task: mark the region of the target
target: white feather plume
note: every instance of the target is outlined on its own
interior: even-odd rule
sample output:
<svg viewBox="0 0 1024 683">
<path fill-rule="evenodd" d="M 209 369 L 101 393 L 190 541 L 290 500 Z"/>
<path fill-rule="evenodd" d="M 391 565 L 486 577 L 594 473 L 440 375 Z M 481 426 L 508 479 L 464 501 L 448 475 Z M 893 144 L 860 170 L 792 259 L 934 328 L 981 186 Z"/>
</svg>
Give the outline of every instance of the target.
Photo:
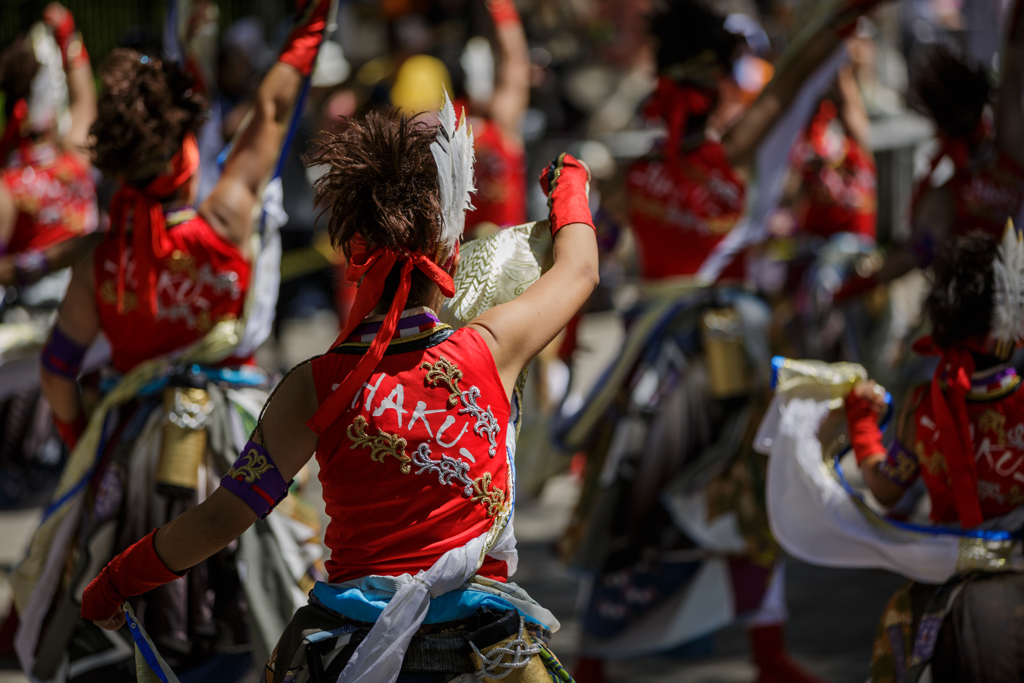
<svg viewBox="0 0 1024 683">
<path fill-rule="evenodd" d="M 1024 339 L 1024 241 L 1009 220 L 993 263 L 994 279 L 994 302 L 991 335 L 998 345 L 1007 351 L 1011 350 L 1020 340 Z"/>
<path fill-rule="evenodd" d="M 470 194 L 475 192 L 473 170 L 474 156 L 472 131 L 464 116 L 457 122 L 453 104 L 445 90 L 442 108 L 437 114 L 440 121 L 435 142 L 431 143 L 431 150 L 437 165 L 442 209 L 442 227 L 440 239 L 442 258 L 448 257 L 463 234 L 465 226 L 465 211 L 473 209 Z"/>
</svg>

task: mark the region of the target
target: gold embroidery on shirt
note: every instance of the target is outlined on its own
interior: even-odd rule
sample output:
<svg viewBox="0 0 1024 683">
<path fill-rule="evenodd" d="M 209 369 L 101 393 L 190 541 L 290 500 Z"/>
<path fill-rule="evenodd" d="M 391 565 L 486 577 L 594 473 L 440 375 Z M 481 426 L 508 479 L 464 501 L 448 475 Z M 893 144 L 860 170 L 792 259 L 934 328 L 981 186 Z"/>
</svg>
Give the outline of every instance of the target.
<svg viewBox="0 0 1024 683">
<path fill-rule="evenodd" d="M 926 453 L 923 444 L 919 442 L 916 450 L 920 461 L 925 470 L 930 474 L 935 476 L 948 471 L 946 460 L 943 454 L 935 449 L 929 457 Z"/>
<path fill-rule="evenodd" d="M 463 377 L 463 372 L 452 362 L 442 355 L 435 363 L 431 364 L 425 361 L 420 365 L 420 369 L 427 369 L 426 382 L 430 385 L 436 387 L 439 381 L 444 383 L 449 388 L 449 396 L 448 401 L 449 407 L 456 406 L 462 393 L 458 383 Z"/>
<path fill-rule="evenodd" d="M 978 423 L 979 431 L 983 432 L 992 432 L 996 434 L 998 439 L 997 443 L 1000 445 L 1005 445 L 1006 437 L 1005 432 L 1006 416 L 999 413 L 991 409 L 987 409 L 980 417 Z"/>
<path fill-rule="evenodd" d="M 99 292 L 101 300 L 105 303 L 113 305 L 117 303 L 117 295 L 115 282 L 112 280 L 106 280 L 101 284 Z M 123 308 L 122 313 L 127 314 L 136 308 L 137 304 L 137 296 L 135 292 L 125 291 L 123 294 Z"/>
<path fill-rule="evenodd" d="M 261 478 L 262 474 L 273 468 L 272 464 L 268 462 L 266 458 L 255 449 L 251 449 L 244 457 L 247 464 L 240 467 L 232 467 L 227 474 L 229 478 L 234 479 L 243 474 L 245 483 L 252 483 Z"/>
<path fill-rule="evenodd" d="M 505 500 L 505 492 L 497 488 L 492 488 L 492 477 L 489 472 L 485 472 L 482 476 L 473 481 L 473 490 L 475 494 L 471 500 L 485 506 L 488 517 L 494 517 L 502 510 Z"/>
<path fill-rule="evenodd" d="M 410 474 L 412 458 L 406 454 L 407 439 L 379 430 L 377 436 L 370 436 L 366 434 L 367 420 L 360 414 L 347 429 L 348 438 L 352 441 L 350 448 L 362 447 L 371 449 L 371 460 L 378 462 L 384 462 L 386 456 L 390 455 L 402 463 L 400 467 L 402 474 Z"/>
<path fill-rule="evenodd" d="M 197 270 L 195 258 L 191 255 L 176 249 L 167 261 L 168 270 L 173 274 L 187 274 L 194 282 L 197 278 Z"/>
<path fill-rule="evenodd" d="M 892 462 L 887 459 L 881 462 L 879 468 L 883 475 L 892 480 L 900 484 L 909 484 L 917 475 L 919 467 L 916 459 L 902 449 L 898 449 Z"/>
</svg>

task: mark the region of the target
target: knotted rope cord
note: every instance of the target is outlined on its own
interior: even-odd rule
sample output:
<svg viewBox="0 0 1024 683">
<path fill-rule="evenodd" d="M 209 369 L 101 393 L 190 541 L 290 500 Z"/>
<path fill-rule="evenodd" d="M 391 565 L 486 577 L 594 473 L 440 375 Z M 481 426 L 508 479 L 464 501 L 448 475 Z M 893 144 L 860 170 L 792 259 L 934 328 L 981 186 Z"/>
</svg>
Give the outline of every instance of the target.
<svg viewBox="0 0 1024 683">
<path fill-rule="evenodd" d="M 516 670 L 525 668 L 533 658 L 541 653 L 543 647 L 540 643 L 529 644 L 524 637 L 525 619 L 520 615 L 518 634 L 515 639 L 500 647 L 496 647 L 485 655 L 470 639 L 469 643 L 472 649 L 481 661 L 481 668 L 473 673 L 479 678 L 484 679 L 500 680 L 508 676 Z M 501 660 L 506 655 L 510 656 L 513 661 L 506 663 Z M 500 668 L 506 669 L 501 673 L 497 673 Z"/>
</svg>

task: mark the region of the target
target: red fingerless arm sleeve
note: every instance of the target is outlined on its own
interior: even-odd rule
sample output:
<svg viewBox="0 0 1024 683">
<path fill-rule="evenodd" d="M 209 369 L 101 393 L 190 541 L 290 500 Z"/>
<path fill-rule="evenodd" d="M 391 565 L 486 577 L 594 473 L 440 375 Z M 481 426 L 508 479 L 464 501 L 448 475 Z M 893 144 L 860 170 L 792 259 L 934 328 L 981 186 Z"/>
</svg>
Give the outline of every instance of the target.
<svg viewBox="0 0 1024 683">
<path fill-rule="evenodd" d="M 552 235 L 567 224 L 582 223 L 594 228 L 588 197 L 589 189 L 589 172 L 583 164 L 567 153 L 563 153 L 550 164 L 541 174 L 540 183 L 543 190 L 548 197 L 549 217 Z"/>
<path fill-rule="evenodd" d="M 870 400 L 859 397 L 851 393 L 846 400 L 846 410 L 848 429 L 852 446 L 858 465 L 868 458 L 875 455 L 886 455 L 886 450 L 882 443 L 882 435 L 878 425 L 877 413 L 873 404 Z"/>
<path fill-rule="evenodd" d="M 144 593 L 183 576 L 171 572 L 157 556 L 154 546 L 155 530 L 114 558 L 87 587 L 83 595 L 81 613 L 83 618 L 93 621 L 105 620 L 117 614 L 120 607 L 126 598 Z"/>
</svg>

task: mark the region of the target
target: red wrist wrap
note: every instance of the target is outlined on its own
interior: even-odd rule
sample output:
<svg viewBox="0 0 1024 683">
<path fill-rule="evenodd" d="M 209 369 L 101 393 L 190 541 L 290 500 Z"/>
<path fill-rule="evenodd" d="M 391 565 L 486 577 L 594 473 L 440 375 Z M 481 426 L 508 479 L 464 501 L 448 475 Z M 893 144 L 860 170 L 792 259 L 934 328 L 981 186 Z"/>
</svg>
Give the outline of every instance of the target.
<svg viewBox="0 0 1024 683">
<path fill-rule="evenodd" d="M 878 418 L 874 405 L 870 400 L 851 394 L 846 397 L 846 410 L 848 429 L 853 449 L 858 465 L 871 456 L 880 455 L 885 456 L 886 450 L 882 444 L 882 435 L 878 425 Z"/>
<path fill-rule="evenodd" d="M 74 450 L 78 440 L 84 432 L 88 424 L 88 421 L 84 414 L 84 412 L 80 410 L 77 418 L 71 422 L 66 422 L 60 419 L 54 414 L 52 418 L 55 426 L 61 439 L 67 446 L 70 450 Z"/>
<path fill-rule="evenodd" d="M 303 76 L 308 76 L 312 73 L 327 24 L 327 16 L 331 6 L 331 0 L 309 0 L 304 7 L 300 1 L 295 26 L 289 35 L 278 61 L 294 66 Z"/>
<path fill-rule="evenodd" d="M 563 153 L 544 170 L 540 177 L 541 188 L 548 197 L 549 218 L 552 235 L 567 224 L 582 223 L 594 228 L 588 200 L 589 182 L 589 172 L 580 162 L 567 153 Z"/>
<path fill-rule="evenodd" d="M 64 68 L 75 67 L 88 60 L 88 55 L 80 35 L 76 35 L 74 18 L 70 11 L 64 10 L 63 12 L 47 14 L 44 19 L 52 28 L 55 40 L 61 51 Z"/>
<path fill-rule="evenodd" d="M 512 0 L 488 0 L 486 5 L 495 26 L 501 26 L 511 24 L 519 24 L 521 21 L 519 14 Z"/>
<path fill-rule="evenodd" d="M 156 529 L 112 560 L 87 587 L 83 595 L 81 615 L 84 619 L 95 621 L 105 620 L 117 614 L 121 605 L 126 598 L 144 593 L 181 577 L 167 569 L 156 553 L 153 542 Z"/>
</svg>

